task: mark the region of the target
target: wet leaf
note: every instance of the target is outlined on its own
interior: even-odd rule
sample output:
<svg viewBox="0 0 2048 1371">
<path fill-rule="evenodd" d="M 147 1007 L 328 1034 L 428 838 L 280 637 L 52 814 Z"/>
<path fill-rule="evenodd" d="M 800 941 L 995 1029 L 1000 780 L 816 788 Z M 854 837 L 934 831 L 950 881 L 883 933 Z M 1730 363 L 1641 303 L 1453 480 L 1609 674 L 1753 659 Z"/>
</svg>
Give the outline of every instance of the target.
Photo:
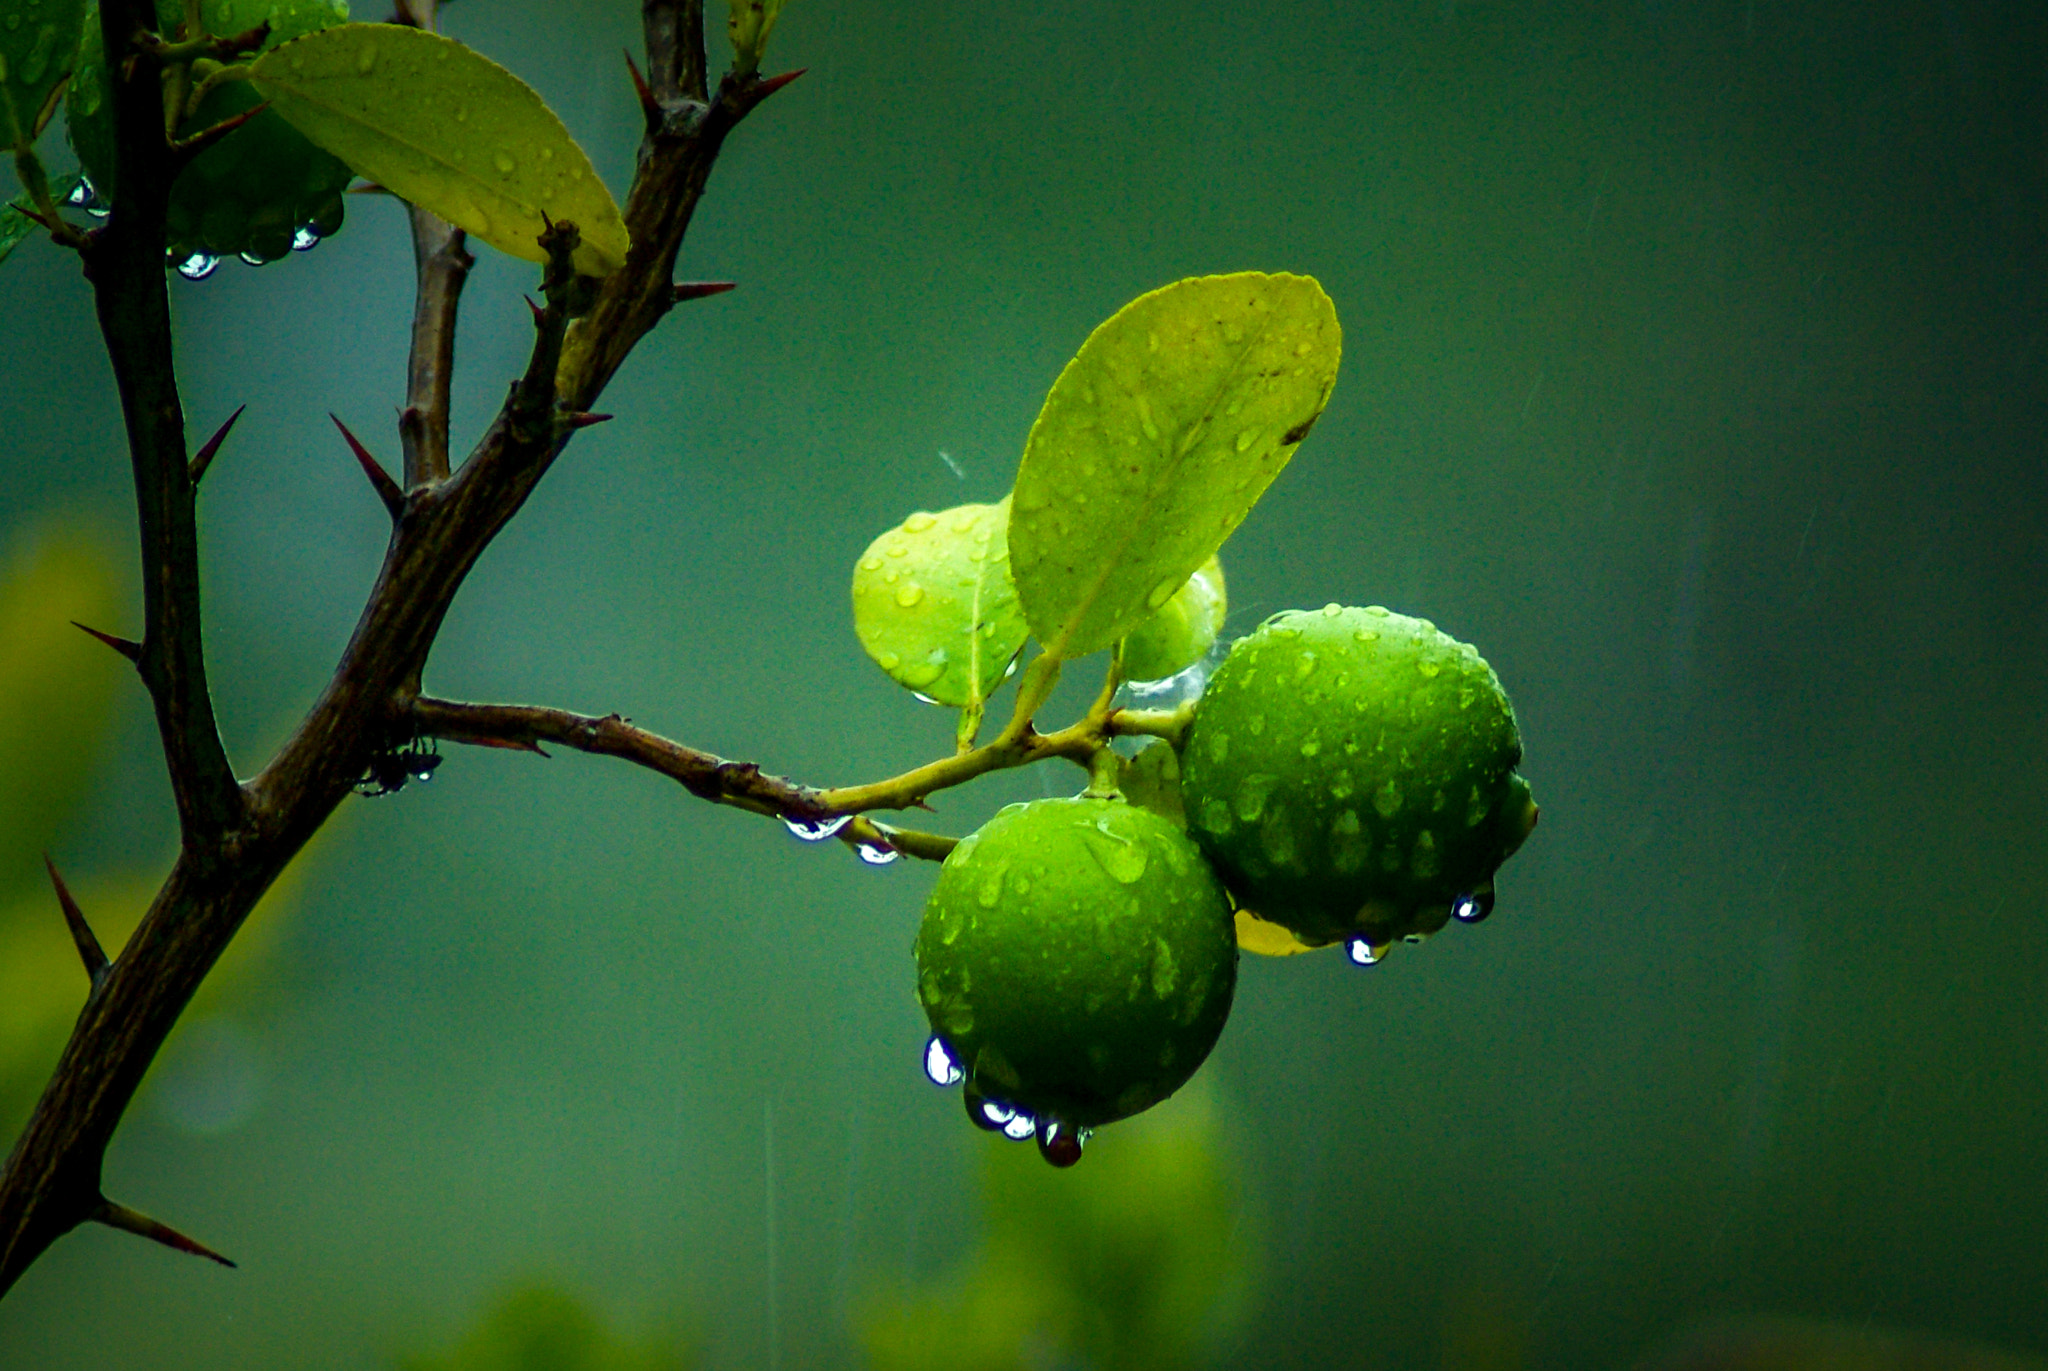
<svg viewBox="0 0 2048 1371">
<path fill-rule="evenodd" d="M 979 706 L 1000 682 L 1027 633 L 1009 574 L 1006 535 L 1008 501 L 996 504 L 967 504 L 937 513 L 918 512 L 875 540 L 858 561 L 852 583 L 855 628 L 866 651 L 899 684 L 939 703 L 959 707 Z"/>
<path fill-rule="evenodd" d="M 79 48 L 86 5 L 84 0 L 0 0 L 0 136 L 10 148 L 31 146 L 39 132 L 35 125 L 51 94 L 72 69 Z"/>
<path fill-rule="evenodd" d="M 1207 654 L 1221 630 L 1228 609 L 1225 582 L 1219 559 L 1211 556 L 1162 607 L 1124 639 L 1123 673 L 1127 680 L 1142 682 L 1164 680 L 1195 664 Z"/>
<path fill-rule="evenodd" d="M 1019 599 L 1032 631 L 1054 657 L 1072 659 L 1110 646 L 1163 606 L 1237 527 L 1313 426 L 1334 384 L 1342 344 L 1334 307 L 1317 282 L 1301 275 L 1244 273 L 1184 280 L 1137 298 L 1096 329 L 1057 379 L 1028 438 L 1015 489 L 1009 539 Z"/>
<path fill-rule="evenodd" d="M 304 135 L 366 177 L 515 257 L 543 262 L 538 240 L 547 220 L 574 222 L 583 236 L 574 261 L 579 272 L 601 277 L 623 264 L 629 239 L 617 205 L 580 147 L 535 92 L 507 70 L 456 41 L 406 26 L 349 23 L 296 39 L 262 55 L 253 67 L 255 88 Z"/>
</svg>

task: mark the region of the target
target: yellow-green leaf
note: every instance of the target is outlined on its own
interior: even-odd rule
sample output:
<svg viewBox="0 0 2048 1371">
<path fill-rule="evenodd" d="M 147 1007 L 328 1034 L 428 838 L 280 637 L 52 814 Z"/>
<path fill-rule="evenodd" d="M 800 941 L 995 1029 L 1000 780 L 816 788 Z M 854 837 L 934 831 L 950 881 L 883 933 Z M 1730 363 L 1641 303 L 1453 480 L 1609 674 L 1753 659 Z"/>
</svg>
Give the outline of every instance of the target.
<svg viewBox="0 0 2048 1371">
<path fill-rule="evenodd" d="M 1321 414 L 1337 375 L 1342 336 L 1333 306 L 1315 279 L 1287 274 L 1241 273 L 1184 280 L 1137 298 L 1095 330 L 1056 380 L 1027 441 L 1016 484 L 1009 532 L 1013 574 L 1029 629 L 1055 658 L 1071 659 L 1105 648 L 1126 635 L 1169 600 L 1241 522 Z"/>
<path fill-rule="evenodd" d="M 587 157 L 538 94 L 503 67 L 450 39 L 409 26 L 347 23 L 299 38 L 263 54 L 252 66 L 257 90 L 304 135 L 364 176 L 512 256 L 543 262 L 538 240 L 547 220 L 574 222 L 583 237 L 574 264 L 585 275 L 604 276 L 624 263 L 629 238 L 617 205 Z"/>
<path fill-rule="evenodd" d="M 1227 614 L 1227 595 L 1220 560 L 1213 556 L 1182 585 L 1175 595 L 1125 639 L 1122 665 L 1125 678 L 1137 682 L 1159 681 L 1171 677 L 1200 661 L 1215 642 Z"/>
<path fill-rule="evenodd" d="M 859 559 L 851 582 L 855 627 L 865 650 L 895 681 L 940 704 L 977 708 L 1000 682 L 1027 634 L 1008 571 L 1007 499 L 1000 504 L 967 504 L 937 513 L 918 512 L 876 539 Z"/>
</svg>

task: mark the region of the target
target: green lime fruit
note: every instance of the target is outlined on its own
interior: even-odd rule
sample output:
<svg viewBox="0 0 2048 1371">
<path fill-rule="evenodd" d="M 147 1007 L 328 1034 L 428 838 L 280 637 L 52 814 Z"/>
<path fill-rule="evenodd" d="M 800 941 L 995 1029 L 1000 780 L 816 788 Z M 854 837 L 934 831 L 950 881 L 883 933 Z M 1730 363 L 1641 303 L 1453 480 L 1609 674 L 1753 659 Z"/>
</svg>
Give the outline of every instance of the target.
<svg viewBox="0 0 2048 1371">
<path fill-rule="evenodd" d="M 1290 611 L 1275 616 L 1232 648 L 1197 706 L 1182 755 L 1182 796 L 1190 830 L 1243 908 L 1314 947 L 1348 939 L 1355 960 L 1370 964 L 1396 939 L 1426 937 L 1454 917 L 1474 923 L 1493 907 L 1493 876 L 1537 820 L 1528 785 L 1514 772 L 1523 753 L 1513 709 L 1491 667 L 1473 650 L 1424 621 L 1380 609 L 1331 605 L 1318 612 Z"/>
<path fill-rule="evenodd" d="M 1224 577 L 1218 558 L 1212 555 L 1165 604 L 1124 640 L 1122 665 L 1125 679 L 1141 683 L 1168 679 L 1199 661 L 1207 654 L 1220 632 L 1228 609 Z"/>
<path fill-rule="evenodd" d="M 936 1036 L 928 1048 L 927 1068 L 941 1084 L 964 1077 L 970 1119 L 1020 1140 L 1036 1132 L 1049 1161 L 1070 1163 L 1086 1130 L 1142 1111 L 1176 1091 L 1207 1057 L 1228 1015 L 1235 983 L 1237 952 L 1227 894 L 1197 847 L 1171 821 L 1119 799 L 1082 797 L 1008 806 L 948 855 L 926 908 L 916 944 L 920 999 Z"/>
<path fill-rule="evenodd" d="M 240 255 L 257 262 L 283 257 L 294 245 L 337 232 L 343 219 L 342 195 L 353 174 L 344 163 L 311 143 L 274 111 L 266 110 L 194 159 L 174 184 L 167 213 L 169 252 L 174 260 Z M 88 17 L 85 40 L 67 97 L 70 135 L 86 175 L 103 201 L 116 201 L 112 106 L 97 14 Z M 262 50 L 348 20 L 346 0 L 204 0 L 200 15 L 210 34 L 232 37 L 266 23 L 271 27 Z M 186 137 L 258 105 L 259 97 L 248 82 L 238 80 L 214 89 L 178 131 Z M 175 34 L 182 19 L 181 0 L 157 0 L 158 19 L 166 34 Z"/>
</svg>

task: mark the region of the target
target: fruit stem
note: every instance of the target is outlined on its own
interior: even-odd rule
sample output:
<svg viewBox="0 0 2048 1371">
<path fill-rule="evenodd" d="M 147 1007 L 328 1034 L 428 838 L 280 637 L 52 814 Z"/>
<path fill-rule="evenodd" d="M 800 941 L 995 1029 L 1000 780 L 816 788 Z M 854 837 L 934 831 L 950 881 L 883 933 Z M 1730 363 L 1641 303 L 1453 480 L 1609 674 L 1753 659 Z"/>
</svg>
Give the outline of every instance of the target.
<svg viewBox="0 0 2048 1371">
<path fill-rule="evenodd" d="M 1087 716 L 1090 721 L 1099 722 L 1106 721 L 1112 712 L 1113 699 L 1122 682 L 1123 641 L 1119 640 L 1111 651 L 1103 685 Z"/>
<path fill-rule="evenodd" d="M 1109 745 L 1101 745 L 1088 758 L 1089 782 L 1083 794 L 1097 798 L 1108 798 L 1121 794 L 1120 785 L 1121 758 Z"/>
<path fill-rule="evenodd" d="M 1120 709 L 1113 712 L 1104 722 L 1104 732 L 1110 736 L 1151 736 L 1163 739 L 1177 750 L 1184 744 L 1186 731 L 1194 717 L 1195 701 L 1188 701 L 1172 710 L 1152 710 Z"/>
</svg>

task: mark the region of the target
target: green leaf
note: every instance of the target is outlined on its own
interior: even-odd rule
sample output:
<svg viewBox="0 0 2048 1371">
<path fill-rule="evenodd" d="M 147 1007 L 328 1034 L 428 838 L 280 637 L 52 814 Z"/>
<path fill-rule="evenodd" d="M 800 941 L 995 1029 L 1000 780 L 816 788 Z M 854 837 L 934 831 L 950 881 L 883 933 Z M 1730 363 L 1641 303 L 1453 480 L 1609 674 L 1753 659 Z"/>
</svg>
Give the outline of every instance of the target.
<svg viewBox="0 0 2048 1371">
<path fill-rule="evenodd" d="M 40 132 L 36 124 L 52 92 L 71 71 L 79 48 L 86 0 L 0 0 L 0 135 L 9 147 L 20 148 L 32 145 Z"/>
<path fill-rule="evenodd" d="M 866 652 L 898 683 L 944 705 L 977 708 L 1001 681 L 1028 634 L 1009 574 L 1005 529 L 1009 513 L 1007 500 L 997 504 L 967 504 L 937 513 L 918 512 L 876 539 L 859 559 L 851 582 L 855 627 Z"/>
<path fill-rule="evenodd" d="M 512 256 L 543 262 L 538 240 L 547 220 L 575 222 L 583 238 L 574 260 L 578 272 L 605 276 L 624 263 L 629 239 L 617 205 L 580 147 L 534 91 L 507 70 L 455 41 L 414 28 L 384 24 L 346 24 L 309 34 L 263 54 L 252 66 L 255 88 L 300 132 L 366 177 Z"/>
<path fill-rule="evenodd" d="M 1159 681 L 1171 677 L 1200 661 L 1215 642 L 1227 614 L 1227 595 L 1220 560 L 1213 556 L 1182 585 L 1173 597 L 1124 640 L 1123 672 L 1126 679 L 1137 682 Z"/>
<path fill-rule="evenodd" d="M 1137 298 L 1096 329 L 1057 379 L 1028 438 L 1016 483 L 1009 535 L 1018 596 L 1032 632 L 1055 658 L 1071 659 L 1101 650 L 1126 635 L 1167 602 L 1238 526 L 1321 414 L 1336 377 L 1342 338 L 1332 303 L 1312 277 L 1242 273 L 1184 280 Z"/>
<path fill-rule="evenodd" d="M 32 206 L 24 193 L 0 208 L 0 262 L 4 262 L 16 247 L 34 233 L 42 229 L 42 225 L 25 211 Z M 52 198 L 61 205 L 82 180 L 76 173 L 69 173 L 52 179 L 48 184 Z"/>
</svg>

